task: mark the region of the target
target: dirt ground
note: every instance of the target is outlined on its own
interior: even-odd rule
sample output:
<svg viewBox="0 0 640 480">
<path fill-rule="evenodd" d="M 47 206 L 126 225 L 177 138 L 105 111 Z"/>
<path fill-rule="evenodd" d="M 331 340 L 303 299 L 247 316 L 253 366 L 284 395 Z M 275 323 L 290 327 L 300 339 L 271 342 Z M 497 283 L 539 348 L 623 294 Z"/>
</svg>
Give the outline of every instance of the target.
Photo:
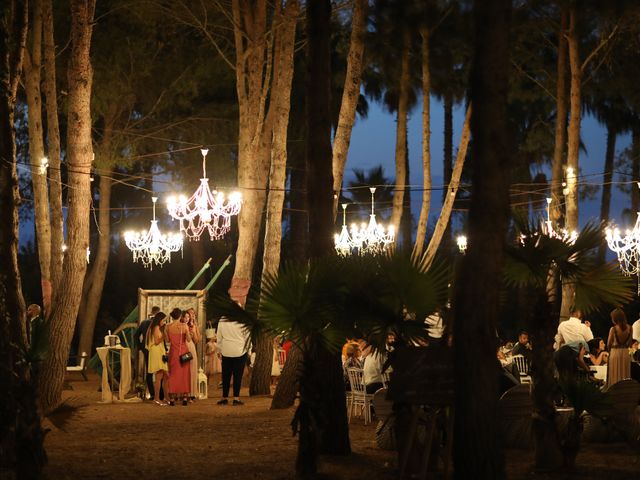
<svg viewBox="0 0 640 480">
<path fill-rule="evenodd" d="M 149 402 L 131 403 L 99 404 L 98 377 L 93 374 L 88 382 L 73 379 L 70 383 L 72 390 L 66 390 L 64 407 L 44 423 L 51 430 L 45 440 L 50 463 L 45 471 L 48 479 L 182 479 L 293 479 L 297 439 L 292 436 L 290 426 L 293 410 L 269 411 L 270 397 L 244 397 L 245 405 L 237 407 L 215 405 L 221 390 L 210 387 L 210 398 L 187 406 L 161 407 Z M 532 452 L 509 449 L 506 453 L 508 478 L 628 480 L 640 479 L 640 458 L 624 445 L 611 444 L 607 445 L 585 445 L 577 460 L 578 469 L 570 474 L 548 476 L 531 474 Z M 375 443 L 375 425 L 364 425 L 362 418 L 354 418 L 350 425 L 350 436 L 353 454 L 347 457 L 323 457 L 319 468 L 324 478 L 382 480 L 397 478 L 397 457 L 395 453 L 378 449 Z"/>
</svg>

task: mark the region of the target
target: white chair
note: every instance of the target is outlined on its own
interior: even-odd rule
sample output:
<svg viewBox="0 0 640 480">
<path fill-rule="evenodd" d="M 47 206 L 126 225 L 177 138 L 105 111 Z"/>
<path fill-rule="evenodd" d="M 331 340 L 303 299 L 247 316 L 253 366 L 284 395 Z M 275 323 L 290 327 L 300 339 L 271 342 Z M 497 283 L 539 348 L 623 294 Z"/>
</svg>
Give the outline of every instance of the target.
<svg viewBox="0 0 640 480">
<path fill-rule="evenodd" d="M 526 384 L 531 383 L 531 378 L 528 373 L 529 369 L 529 365 L 527 359 L 522 355 L 514 355 L 512 358 L 520 374 L 520 379 L 521 383 Z"/>
<path fill-rule="evenodd" d="M 371 394 L 367 394 L 363 379 L 363 370 L 355 368 L 348 368 L 348 375 L 351 388 L 351 395 L 349 400 L 348 415 L 348 420 L 350 423 L 351 416 L 354 410 L 364 411 L 364 415 L 365 425 L 371 423 L 371 414 L 373 395 Z"/>
<path fill-rule="evenodd" d="M 85 381 L 89 380 L 88 379 L 86 374 L 88 354 L 84 352 L 79 356 L 75 356 L 79 360 L 77 365 L 69 366 L 66 367 L 66 371 L 70 373 L 75 372 L 80 373 Z"/>
<path fill-rule="evenodd" d="M 383 388 L 388 388 L 389 386 L 391 370 L 389 369 L 382 373 L 382 378 Z"/>
</svg>

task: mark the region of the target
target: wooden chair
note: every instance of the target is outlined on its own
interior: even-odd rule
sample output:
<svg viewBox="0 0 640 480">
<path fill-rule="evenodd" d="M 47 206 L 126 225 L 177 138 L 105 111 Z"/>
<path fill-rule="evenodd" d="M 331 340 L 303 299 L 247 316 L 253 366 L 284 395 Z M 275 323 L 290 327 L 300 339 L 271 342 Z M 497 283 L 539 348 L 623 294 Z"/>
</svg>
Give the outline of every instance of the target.
<svg viewBox="0 0 640 480">
<path fill-rule="evenodd" d="M 529 384 L 521 384 L 510 389 L 502 395 L 499 401 L 499 410 L 501 414 L 501 428 L 503 435 L 505 445 L 509 445 L 518 448 L 528 448 L 533 445 L 532 424 L 531 416 L 533 409 L 533 403 Z"/>
<path fill-rule="evenodd" d="M 351 389 L 351 395 L 349 400 L 348 415 L 349 423 L 354 410 L 364 412 L 365 425 L 371 423 L 371 413 L 373 394 L 367 394 L 363 378 L 363 369 L 350 368 L 347 370 Z"/>
<path fill-rule="evenodd" d="M 527 360 L 524 356 L 520 354 L 521 355 L 515 355 L 512 357 L 515 364 L 520 374 L 520 381 L 524 384 L 531 383 L 531 378 L 529 374 L 529 365 Z"/>
<path fill-rule="evenodd" d="M 80 355 L 71 356 L 70 358 L 75 358 L 78 360 L 76 365 L 68 366 L 66 368 L 67 373 L 79 372 L 82 376 L 85 381 L 89 380 L 88 379 L 86 373 L 87 366 L 88 362 L 88 355 L 85 351 Z"/>
</svg>

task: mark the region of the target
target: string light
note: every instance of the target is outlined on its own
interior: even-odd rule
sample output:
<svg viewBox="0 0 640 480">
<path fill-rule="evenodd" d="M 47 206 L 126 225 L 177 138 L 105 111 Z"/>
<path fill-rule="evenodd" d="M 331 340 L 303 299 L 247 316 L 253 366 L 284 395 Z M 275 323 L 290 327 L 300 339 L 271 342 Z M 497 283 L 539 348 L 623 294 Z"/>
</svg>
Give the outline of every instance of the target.
<svg viewBox="0 0 640 480">
<path fill-rule="evenodd" d="M 126 245 L 133 252 L 133 262 L 140 260 L 144 267 L 152 270 L 154 264 L 161 266 L 165 263 L 170 261 L 171 257 L 171 253 L 182 249 L 183 243 L 182 235 L 171 233 L 167 235 L 161 233 L 158 227 L 155 212 L 155 206 L 157 201 L 157 197 L 152 197 L 153 207 L 153 217 L 149 230 L 138 233 L 131 231 L 125 232 L 124 236 Z"/>
<path fill-rule="evenodd" d="M 173 197 L 168 198 L 168 207 L 169 213 L 174 220 L 180 220 L 180 231 L 184 233 L 189 240 L 198 241 L 204 230 L 208 230 L 211 240 L 221 239 L 231 229 L 231 217 L 237 215 L 241 208 L 242 198 L 240 192 L 233 192 L 226 200 L 224 193 L 210 190 L 208 179 L 206 173 L 206 156 L 209 149 L 201 149 L 203 174 L 198 188 L 188 200 L 183 195 L 177 199 Z"/>
<path fill-rule="evenodd" d="M 459 235 L 456 240 L 457 245 L 460 252 L 460 253 L 464 254 L 466 253 L 467 245 L 467 237 L 464 235 Z"/>
</svg>

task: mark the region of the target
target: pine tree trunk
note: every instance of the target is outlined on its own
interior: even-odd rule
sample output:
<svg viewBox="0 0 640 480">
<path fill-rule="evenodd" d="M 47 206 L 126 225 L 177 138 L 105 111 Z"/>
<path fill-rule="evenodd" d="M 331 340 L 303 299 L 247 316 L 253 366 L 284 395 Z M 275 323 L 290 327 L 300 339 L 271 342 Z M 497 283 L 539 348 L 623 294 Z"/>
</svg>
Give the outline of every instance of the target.
<svg viewBox="0 0 640 480">
<path fill-rule="evenodd" d="M 93 157 L 91 130 L 91 112 L 90 107 L 92 80 L 92 69 L 90 59 L 90 50 L 95 4 L 95 0 L 71 0 L 71 48 L 68 72 L 69 91 L 68 96 L 68 123 L 67 148 L 69 172 L 68 182 L 69 186 L 68 201 L 69 205 L 67 217 L 68 249 L 64 263 L 61 283 L 65 288 L 59 292 L 56 308 L 52 312 L 48 322 L 50 333 L 50 350 L 40 377 L 40 399 L 42 410 L 48 413 L 59 404 L 74 326 L 80 304 L 80 294 L 86 270 L 86 253 L 89 237 L 90 176 Z"/>
<path fill-rule="evenodd" d="M 360 90 L 367 21 L 368 0 L 355 0 L 353 8 L 349 52 L 347 58 L 347 67 L 341 104 L 338 122 L 333 143 L 333 157 L 332 161 L 333 177 L 333 191 L 336 196 L 334 201 L 333 210 L 335 215 L 340 196 L 352 129 L 355 122 L 356 110 L 360 94 Z"/>
<path fill-rule="evenodd" d="M 42 0 L 44 55 L 44 71 L 43 90 L 45 98 L 47 125 L 47 140 L 49 167 L 48 171 L 49 177 L 49 194 L 51 242 L 51 256 L 50 273 L 52 289 L 51 306 L 55 305 L 57 288 L 61 280 L 63 257 L 62 246 L 64 242 L 63 228 L 61 162 L 61 154 L 56 83 L 55 48 L 52 4 L 52 0 Z"/>
<path fill-rule="evenodd" d="M 581 67 L 579 53 L 579 42 L 576 28 L 577 14 L 576 5 L 571 5 L 569 14 L 568 49 L 569 53 L 571 77 L 570 90 L 570 116 L 567 139 L 567 194 L 565 198 L 566 205 L 565 216 L 565 228 L 570 231 L 579 231 L 579 199 L 577 183 L 577 177 L 579 173 L 579 159 L 581 112 Z M 574 303 L 575 289 L 572 284 L 563 282 L 562 293 L 562 303 L 560 321 L 568 318 Z"/>
<path fill-rule="evenodd" d="M 600 221 L 608 224 L 610 216 L 611 191 L 612 187 L 613 169 L 617 132 L 611 125 L 607 125 L 607 139 L 606 146 L 604 170 L 601 205 Z M 599 247 L 598 252 L 598 259 L 599 263 L 605 263 L 607 245 L 604 241 Z"/>
<path fill-rule="evenodd" d="M 91 273 L 86 279 L 90 282 L 86 291 L 86 297 L 82 299 L 85 304 L 83 315 L 79 318 L 80 334 L 78 353 L 86 353 L 92 356 L 94 332 L 109 262 L 111 240 L 110 223 L 111 219 L 110 204 L 112 185 L 111 171 L 100 176 L 99 193 L 100 198 L 98 220 L 98 245 L 96 255 L 92 262 Z"/>
<path fill-rule="evenodd" d="M 30 52 L 25 55 L 25 72 L 24 81 L 28 110 L 29 148 L 34 205 L 36 234 L 44 308 L 45 316 L 49 315 L 51 300 L 51 280 L 50 275 L 51 253 L 51 236 L 47 182 L 47 170 L 42 165 L 45 157 L 44 150 L 44 136 L 42 118 L 42 100 L 40 88 L 42 65 L 42 31 L 43 27 L 42 14 L 42 5 L 40 0 L 35 0 L 33 4 L 33 20 L 31 26 L 31 45 Z"/>
<path fill-rule="evenodd" d="M 287 136 L 291 103 L 291 89 L 294 66 L 293 58 L 296 26 L 296 22 L 299 11 L 297 0 L 288 0 L 283 12 L 277 6 L 274 22 L 278 25 L 274 33 L 275 38 L 274 55 L 274 84 L 272 90 L 270 110 L 274 112 L 271 158 L 264 244 L 262 279 L 267 275 L 277 275 L 280 263 L 282 235 L 282 219 L 286 182 L 287 146 Z M 250 395 L 270 395 L 271 372 L 273 363 L 273 336 L 264 334 L 260 337 L 256 346 L 256 359 L 251 378 Z"/>
<path fill-rule="evenodd" d="M 293 345 L 287 357 L 287 358 L 279 379 L 271 404 L 271 409 L 285 409 L 294 405 L 295 400 L 299 384 L 299 378 L 302 366 L 302 351 Z"/>
<path fill-rule="evenodd" d="M 430 32 L 427 26 L 422 26 L 420 32 L 422 41 L 421 48 L 422 74 L 422 94 L 423 98 L 422 113 L 422 152 L 423 174 L 423 187 L 422 202 L 415 242 L 412 255 L 415 258 L 420 258 L 423 252 L 428 224 L 430 208 L 432 183 L 431 174 L 430 139 L 431 132 L 430 127 L 430 91 L 431 83 L 429 61 L 429 40 Z"/>
<path fill-rule="evenodd" d="M 330 38 L 331 2 L 327 0 L 312 0 L 307 3 L 306 17 L 307 23 L 307 50 L 308 66 L 306 83 L 307 145 L 307 159 L 309 171 L 308 182 L 310 255 L 312 257 L 322 257 L 333 251 L 333 227 L 334 223 L 331 130 L 331 59 Z"/>
<path fill-rule="evenodd" d="M 567 90 L 566 85 L 568 45 L 565 36 L 568 26 L 568 10 L 563 6 L 561 10 L 560 28 L 558 34 L 557 80 L 556 93 L 556 116 L 554 150 L 552 164 L 551 195 L 552 200 L 550 216 L 553 222 L 560 222 L 562 215 L 562 184 L 565 148 L 567 144 Z"/>
<path fill-rule="evenodd" d="M 467 151 L 470 138 L 470 123 L 472 112 L 471 104 L 469 106 L 466 113 L 455 165 L 447 191 L 447 196 L 446 196 L 433 234 L 426 250 L 422 258 L 422 264 L 423 268 L 428 268 L 431 264 L 437 252 L 447 228 L 452 212 L 465 160 L 467 155 Z"/>
<path fill-rule="evenodd" d="M 511 8 L 511 0 L 478 0 L 474 3 L 475 35 L 470 97 L 474 110 L 471 120 L 471 130 L 474 142 L 472 188 L 469 216 L 469 246 L 462 263 L 455 298 L 454 344 L 455 350 L 454 370 L 456 379 L 454 442 L 454 460 L 455 478 L 505 478 L 504 462 L 498 435 L 497 407 L 498 397 L 498 379 L 496 321 L 499 315 L 500 293 L 503 282 L 502 268 L 509 213 L 510 164 L 512 156 L 508 133 L 507 110 L 508 80 L 510 68 L 509 55 L 509 39 Z"/>
<path fill-rule="evenodd" d="M 410 49 L 411 41 L 409 32 L 405 31 L 403 35 L 403 42 L 401 58 L 401 64 L 396 133 L 395 158 L 396 171 L 395 188 L 393 199 L 393 207 L 390 225 L 398 234 L 403 211 L 404 191 L 406 187 L 407 179 L 406 163 L 407 147 L 407 136 L 408 108 L 410 84 L 411 80 L 410 73 Z"/>
</svg>

